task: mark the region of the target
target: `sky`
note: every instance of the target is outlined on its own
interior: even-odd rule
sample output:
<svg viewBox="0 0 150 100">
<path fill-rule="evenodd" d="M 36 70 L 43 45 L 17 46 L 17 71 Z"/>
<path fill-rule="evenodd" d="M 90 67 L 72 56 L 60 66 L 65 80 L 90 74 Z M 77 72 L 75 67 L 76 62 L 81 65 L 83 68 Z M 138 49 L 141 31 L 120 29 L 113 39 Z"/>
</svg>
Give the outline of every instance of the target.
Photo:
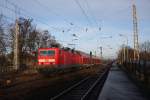
<svg viewBox="0 0 150 100">
<path fill-rule="evenodd" d="M 95 55 L 96 50 L 96 55 L 100 56 L 100 51 L 99 47 L 102 46 L 103 50 L 103 57 L 108 58 L 115 58 L 117 55 L 117 53 L 122 44 L 126 44 L 127 38 L 129 42 L 128 45 L 133 48 L 133 31 L 132 4 L 132 0 L 0 0 L 0 12 L 6 16 L 10 18 L 15 20 L 16 16 L 21 16 L 27 18 L 33 18 L 33 22 L 39 29 L 44 30 L 49 30 L 50 33 L 55 36 L 58 41 L 65 46 L 70 46 L 72 49 L 72 46 L 68 44 L 76 44 L 73 46 L 77 49 L 89 53 L 91 50 Z M 141 43 L 145 41 L 150 40 L 150 11 L 149 13 L 150 7 L 150 0 L 134 0 L 136 4 L 137 10 L 138 23 L 139 37 L 139 42 Z M 77 37 L 73 37 L 72 34 L 76 34 Z M 14 7 L 15 4 L 18 7 Z M 18 13 L 14 13 L 15 10 Z M 122 33 L 122 36 L 118 35 Z"/>
</svg>

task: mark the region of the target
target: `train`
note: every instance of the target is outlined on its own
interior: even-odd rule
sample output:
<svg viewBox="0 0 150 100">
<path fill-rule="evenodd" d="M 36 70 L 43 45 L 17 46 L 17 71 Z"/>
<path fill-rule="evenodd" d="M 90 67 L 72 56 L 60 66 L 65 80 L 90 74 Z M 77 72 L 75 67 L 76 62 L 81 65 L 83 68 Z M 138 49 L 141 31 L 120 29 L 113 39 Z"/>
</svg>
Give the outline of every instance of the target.
<svg viewBox="0 0 150 100">
<path fill-rule="evenodd" d="M 96 64 L 100 64 L 101 62 L 100 58 L 92 55 L 92 53 L 88 54 L 84 52 L 81 51 L 68 48 L 62 48 L 53 47 L 49 48 L 39 48 L 38 51 L 38 64 L 41 68 L 46 66 L 50 68 L 63 67 L 68 67 L 74 65 L 85 65 Z"/>
</svg>

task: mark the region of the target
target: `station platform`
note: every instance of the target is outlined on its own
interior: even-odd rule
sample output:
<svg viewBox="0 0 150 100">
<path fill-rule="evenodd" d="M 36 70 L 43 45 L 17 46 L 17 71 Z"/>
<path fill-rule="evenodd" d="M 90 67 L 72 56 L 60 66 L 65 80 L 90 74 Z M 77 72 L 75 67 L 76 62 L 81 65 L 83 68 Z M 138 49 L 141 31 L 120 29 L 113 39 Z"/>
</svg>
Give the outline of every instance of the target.
<svg viewBox="0 0 150 100">
<path fill-rule="evenodd" d="M 138 88 L 127 76 L 121 69 L 116 66 L 118 65 L 113 64 L 113 67 L 111 68 L 107 78 L 104 85 L 102 90 L 98 98 L 98 100 L 149 100 L 145 98 L 143 94 L 142 94 Z"/>
</svg>

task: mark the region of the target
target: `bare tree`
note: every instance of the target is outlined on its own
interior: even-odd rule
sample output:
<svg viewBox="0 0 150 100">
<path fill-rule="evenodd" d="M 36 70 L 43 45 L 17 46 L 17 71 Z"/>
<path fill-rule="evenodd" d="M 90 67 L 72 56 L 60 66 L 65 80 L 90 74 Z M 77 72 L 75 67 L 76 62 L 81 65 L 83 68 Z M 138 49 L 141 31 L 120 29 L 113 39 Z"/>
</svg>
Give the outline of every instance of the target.
<svg viewBox="0 0 150 100">
<path fill-rule="evenodd" d="M 150 60 L 150 41 L 146 41 L 140 45 L 140 58 L 143 60 Z"/>
<path fill-rule="evenodd" d="M 4 28 L 3 27 L 5 23 L 4 22 L 3 15 L 0 15 L 0 55 L 4 55 L 6 51 L 5 42 L 5 37 Z"/>
<path fill-rule="evenodd" d="M 19 21 L 19 36 L 18 40 L 19 46 L 18 51 L 19 49 L 19 54 L 20 64 L 24 64 L 28 62 L 28 63 L 32 61 L 32 56 L 33 58 L 32 52 L 34 51 L 35 53 L 38 49 L 38 48 L 42 47 L 46 48 L 54 46 L 56 47 L 60 47 L 61 45 L 56 41 L 55 37 L 50 34 L 48 30 L 40 31 L 37 28 L 36 30 L 36 26 L 32 24 L 32 19 L 19 18 L 18 23 Z M 10 24 L 5 21 L 4 22 L 3 17 L 4 16 L 0 15 L 0 62 L 1 64 L 6 62 L 12 65 L 13 63 L 14 49 L 15 31 L 15 23 Z M 5 23 L 9 24 L 8 26 L 7 24 L 7 30 L 3 30 L 5 29 L 3 27 Z"/>
</svg>

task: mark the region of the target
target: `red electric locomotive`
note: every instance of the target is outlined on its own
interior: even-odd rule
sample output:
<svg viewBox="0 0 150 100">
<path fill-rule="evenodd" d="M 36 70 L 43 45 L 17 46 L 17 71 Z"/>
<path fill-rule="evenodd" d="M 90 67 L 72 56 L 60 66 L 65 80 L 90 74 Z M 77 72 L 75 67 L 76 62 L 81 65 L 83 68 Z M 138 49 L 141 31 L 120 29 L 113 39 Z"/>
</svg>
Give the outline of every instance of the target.
<svg viewBox="0 0 150 100">
<path fill-rule="evenodd" d="M 98 57 L 92 56 L 88 54 L 84 53 L 80 51 L 70 50 L 68 47 L 67 49 L 55 48 L 51 47 L 53 48 L 39 48 L 38 51 L 38 64 L 41 65 L 48 65 L 50 67 L 64 67 L 72 65 L 76 65 L 91 64 L 100 64 L 100 59 Z"/>
</svg>

